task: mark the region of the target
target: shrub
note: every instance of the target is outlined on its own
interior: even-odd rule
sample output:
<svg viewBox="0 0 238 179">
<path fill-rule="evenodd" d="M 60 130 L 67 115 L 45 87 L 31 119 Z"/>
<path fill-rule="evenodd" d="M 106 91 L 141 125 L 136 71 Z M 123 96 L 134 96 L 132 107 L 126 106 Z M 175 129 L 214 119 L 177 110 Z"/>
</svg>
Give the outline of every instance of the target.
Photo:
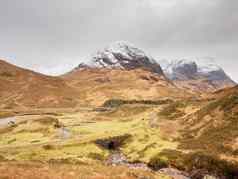
<svg viewBox="0 0 238 179">
<path fill-rule="evenodd" d="M 10 140 L 6 143 L 10 144 L 15 142 L 16 140 L 16 138 Z"/>
<path fill-rule="evenodd" d="M 59 121 L 59 120 L 53 117 L 43 117 L 36 120 L 36 122 L 38 122 L 44 125 L 52 125 L 56 128 L 60 128 L 62 125 Z"/>
<path fill-rule="evenodd" d="M 212 174 L 214 174 L 220 176 L 224 176 L 228 178 L 233 178 L 238 177 L 238 165 L 218 158 L 218 157 L 206 154 L 201 152 L 196 152 L 198 153 L 192 153 L 184 156 L 184 164 L 187 168 L 187 170 L 191 171 L 195 169 L 200 170 L 205 170 Z"/>
<path fill-rule="evenodd" d="M 2 161 L 6 161 L 6 158 L 4 156 L 0 155 L 0 163 Z"/>
<path fill-rule="evenodd" d="M 104 160 L 104 156 L 102 154 L 96 153 L 90 153 L 89 152 L 88 157 L 95 160 L 103 161 Z"/>
<path fill-rule="evenodd" d="M 97 139 L 95 142 L 97 145 L 105 149 L 112 150 L 118 150 L 121 146 L 125 144 L 127 140 L 128 140 L 132 137 L 130 136 L 132 135 L 127 134 L 120 136 L 116 136 L 108 138 L 102 139 Z"/>
<path fill-rule="evenodd" d="M 176 101 L 178 102 L 174 102 L 170 104 L 164 108 L 163 108 L 161 112 L 158 113 L 159 116 L 165 116 L 170 119 L 179 118 L 177 117 L 181 117 L 186 114 L 182 111 L 177 108 L 182 108 L 186 106 L 187 105 L 182 102 Z"/>
<path fill-rule="evenodd" d="M 5 77 L 13 77 L 14 75 L 12 73 L 8 72 L 5 71 L 5 72 L 0 73 L 0 76 Z"/>
<path fill-rule="evenodd" d="M 203 152 L 195 152 L 187 154 L 178 151 L 170 150 L 164 150 L 150 160 L 149 166 L 153 169 L 157 170 L 167 166 L 172 166 L 180 170 L 183 170 L 191 174 L 196 173 L 197 173 L 195 177 L 195 175 L 191 178 L 196 178 L 196 177 L 201 175 L 203 178 L 205 174 L 211 174 L 211 175 L 223 177 L 231 179 L 236 178 L 238 177 L 238 164 L 234 163 L 221 159 L 215 155 L 210 154 Z M 167 158 L 167 161 L 163 160 L 163 158 Z"/>
<path fill-rule="evenodd" d="M 48 150 L 52 150 L 56 148 L 52 145 L 48 144 L 46 145 L 45 146 L 44 144 L 43 149 Z"/>
<path fill-rule="evenodd" d="M 118 107 L 126 103 L 122 100 L 118 99 L 109 99 L 111 100 L 107 100 L 103 105 L 103 107 L 107 107 L 112 108 Z"/>
<path fill-rule="evenodd" d="M 154 170 L 159 170 L 163 168 L 167 168 L 169 166 L 167 161 L 162 158 L 160 157 L 162 156 L 156 155 L 155 156 L 151 158 L 148 164 L 148 166 Z"/>
<path fill-rule="evenodd" d="M 167 104 L 173 102 L 173 101 L 169 99 L 153 100 L 129 100 L 115 99 L 112 99 L 105 101 L 103 105 L 103 107 L 108 107 L 113 108 L 118 107 L 125 104 L 136 104 L 153 105 L 158 105 Z"/>
</svg>

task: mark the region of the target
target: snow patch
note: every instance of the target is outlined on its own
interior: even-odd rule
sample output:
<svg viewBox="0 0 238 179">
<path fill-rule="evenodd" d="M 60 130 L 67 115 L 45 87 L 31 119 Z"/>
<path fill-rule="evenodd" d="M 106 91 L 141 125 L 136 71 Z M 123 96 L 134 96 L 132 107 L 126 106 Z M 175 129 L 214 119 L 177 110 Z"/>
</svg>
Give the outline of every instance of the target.
<svg viewBox="0 0 238 179">
<path fill-rule="evenodd" d="M 176 69 L 180 67 L 184 67 L 186 65 L 196 65 L 198 70 L 197 72 L 200 73 L 208 73 L 216 71 L 218 71 L 222 70 L 222 68 L 216 64 L 215 60 L 213 58 L 205 57 L 203 58 L 193 58 L 177 60 L 168 60 L 164 59 L 159 61 L 159 63 L 164 71 L 168 74 L 172 74 L 174 71 L 174 69 Z"/>
<path fill-rule="evenodd" d="M 158 65 L 158 64 L 152 57 L 148 55 L 143 51 L 137 48 L 133 45 L 127 42 L 121 41 L 111 44 L 102 50 L 97 51 L 97 52 L 89 57 L 86 63 L 84 63 L 78 66 L 78 68 L 90 67 L 91 68 L 119 68 L 123 69 L 127 67 L 124 66 L 129 66 L 134 64 L 132 63 L 142 64 L 144 63 L 145 65 L 152 64 Z"/>
</svg>

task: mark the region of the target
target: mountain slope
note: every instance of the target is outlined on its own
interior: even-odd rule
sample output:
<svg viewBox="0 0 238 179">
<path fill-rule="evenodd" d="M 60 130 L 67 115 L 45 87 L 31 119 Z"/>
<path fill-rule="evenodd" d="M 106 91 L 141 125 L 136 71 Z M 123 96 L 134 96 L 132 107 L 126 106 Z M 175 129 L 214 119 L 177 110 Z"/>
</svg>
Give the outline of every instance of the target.
<svg viewBox="0 0 238 179">
<path fill-rule="evenodd" d="M 208 58 L 203 58 L 201 59 L 189 59 L 175 60 L 170 62 L 168 61 L 162 61 L 163 66 L 163 70 L 165 71 L 166 76 L 170 79 L 178 86 L 184 89 L 188 89 L 192 91 L 201 92 L 210 92 L 218 90 L 223 88 L 235 86 L 233 85 L 237 84 L 226 74 L 222 68 L 215 63 L 212 59 Z"/>
<path fill-rule="evenodd" d="M 229 157 L 231 159 L 233 158 L 237 160 L 238 144 L 238 86 L 230 89 L 226 89 L 217 93 L 215 93 L 216 99 L 211 101 L 194 114 L 185 119 L 185 123 L 187 127 L 185 131 L 187 137 L 184 143 L 184 147 L 190 150 L 200 150 L 205 151 L 209 153 L 215 154 L 225 158 Z"/>
<path fill-rule="evenodd" d="M 191 96 L 184 91 L 177 88 L 165 78 L 154 73 L 141 69 L 130 70 L 112 69 L 108 69 L 102 68 L 100 69 L 83 69 L 66 74 L 63 78 L 66 80 L 69 85 L 73 87 L 78 89 L 80 93 L 86 104 L 98 105 L 102 105 L 106 100 L 112 99 L 116 99 L 133 100 L 133 99 L 140 100 L 155 100 L 159 98 L 169 97 L 174 98 L 185 98 Z"/>
<path fill-rule="evenodd" d="M 0 108 L 4 108 L 6 109 L 10 108 L 23 107 L 21 108 L 28 107 L 70 107 L 75 106 L 76 102 L 73 97 L 76 95 L 76 91 L 71 88 L 72 87 L 67 86 L 65 82 L 61 79 L 57 77 L 52 77 L 43 75 L 29 70 L 23 69 L 8 63 L 0 59 Z"/>
</svg>

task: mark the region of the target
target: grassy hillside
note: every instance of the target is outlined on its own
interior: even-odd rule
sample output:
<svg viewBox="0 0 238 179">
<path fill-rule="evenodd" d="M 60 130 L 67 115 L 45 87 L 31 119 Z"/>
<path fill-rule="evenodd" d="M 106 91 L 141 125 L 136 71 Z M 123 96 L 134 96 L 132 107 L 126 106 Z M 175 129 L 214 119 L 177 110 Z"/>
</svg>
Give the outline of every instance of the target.
<svg viewBox="0 0 238 179">
<path fill-rule="evenodd" d="M 61 78 L 48 76 L 18 67 L 1 60 L 0 61 L 0 109 L 14 109 L 37 108 L 62 107 L 71 107 L 75 106 L 77 102 L 74 97 L 77 96 L 77 92 L 72 88 L 67 85 Z"/>
<path fill-rule="evenodd" d="M 99 106 L 103 105 L 105 101 L 112 99 L 120 99 L 128 101 L 135 100 L 149 100 L 153 101 L 158 100 L 164 97 L 179 98 L 190 97 L 191 94 L 179 89 L 175 86 L 163 76 L 141 69 L 130 70 L 112 69 L 105 69 L 85 69 L 77 71 L 74 71 L 63 76 L 63 77 L 69 85 L 79 90 L 84 100 L 88 104 Z"/>
<path fill-rule="evenodd" d="M 183 147 L 194 150 L 204 150 L 210 153 L 213 153 L 219 155 L 225 155 L 232 156 L 236 157 L 237 151 L 236 141 L 238 138 L 238 95 L 238 91 L 236 90 L 220 98 L 209 103 L 209 104 L 202 108 L 192 116 L 192 120 L 188 118 L 185 122 L 187 122 L 187 127 L 184 132 L 186 136 Z"/>
</svg>

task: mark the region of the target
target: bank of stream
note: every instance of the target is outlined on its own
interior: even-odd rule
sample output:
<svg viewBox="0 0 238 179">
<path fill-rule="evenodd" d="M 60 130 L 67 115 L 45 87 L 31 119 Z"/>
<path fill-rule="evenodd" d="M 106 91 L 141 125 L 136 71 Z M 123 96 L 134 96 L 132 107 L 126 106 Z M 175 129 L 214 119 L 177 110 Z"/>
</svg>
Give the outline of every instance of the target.
<svg viewBox="0 0 238 179">
<path fill-rule="evenodd" d="M 127 158 L 121 151 L 120 149 L 131 136 L 129 135 L 126 135 L 122 136 L 118 136 L 105 139 L 100 139 L 95 141 L 96 144 L 104 149 L 109 150 L 110 154 L 105 163 L 107 164 L 105 165 L 118 166 L 124 166 L 133 169 L 138 169 L 153 172 L 157 172 L 170 176 L 175 179 L 190 179 L 187 173 L 183 172 L 173 168 L 164 168 L 160 170 L 155 170 L 150 167 L 145 163 L 141 162 L 130 162 Z"/>
</svg>

